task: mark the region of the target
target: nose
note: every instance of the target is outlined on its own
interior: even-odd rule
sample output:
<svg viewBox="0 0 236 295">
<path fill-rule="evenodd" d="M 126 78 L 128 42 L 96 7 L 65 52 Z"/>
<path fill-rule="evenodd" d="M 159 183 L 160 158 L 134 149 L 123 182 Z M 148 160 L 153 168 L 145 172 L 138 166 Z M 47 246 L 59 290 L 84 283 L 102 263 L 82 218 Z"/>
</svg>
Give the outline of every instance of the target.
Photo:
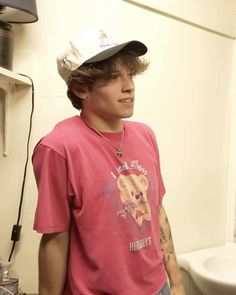
<svg viewBox="0 0 236 295">
<path fill-rule="evenodd" d="M 138 194 L 137 195 L 136 193 L 135 198 L 137 201 L 140 197 L 140 195 Z"/>
<path fill-rule="evenodd" d="M 132 76 L 131 76 L 127 74 L 123 76 L 122 79 L 122 92 L 133 92 L 135 88 L 135 87 Z"/>
</svg>

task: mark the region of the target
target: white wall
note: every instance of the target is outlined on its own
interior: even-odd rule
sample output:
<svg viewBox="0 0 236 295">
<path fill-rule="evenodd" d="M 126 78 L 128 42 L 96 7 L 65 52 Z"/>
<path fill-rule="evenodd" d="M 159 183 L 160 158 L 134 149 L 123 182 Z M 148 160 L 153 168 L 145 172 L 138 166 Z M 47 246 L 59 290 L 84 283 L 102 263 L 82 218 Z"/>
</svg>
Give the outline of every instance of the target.
<svg viewBox="0 0 236 295">
<path fill-rule="evenodd" d="M 228 192 L 229 196 L 228 201 L 228 213 L 227 218 L 228 216 L 227 233 L 227 239 L 231 242 L 236 242 L 236 180 L 236 124 L 236 69 L 236 42 L 234 45 L 234 62 L 232 79 L 231 98 L 231 108 L 230 106 L 231 111 L 230 134 L 229 160 L 229 167 L 228 188 Z"/>
<path fill-rule="evenodd" d="M 149 46 L 148 58 L 151 62 L 149 71 L 136 79 L 136 111 L 133 120 L 143 121 L 152 126 L 156 133 L 160 149 L 162 169 L 167 191 L 165 203 L 171 224 L 176 247 L 178 253 L 220 244 L 225 242 L 227 222 L 228 170 L 232 64 L 234 51 L 234 40 L 199 29 L 119 0 L 101 0 L 95 1 L 70 0 L 70 7 L 67 0 L 55 1 L 40 0 L 38 3 L 39 21 L 35 24 L 15 26 L 16 36 L 16 46 L 14 70 L 30 75 L 34 79 L 36 94 L 36 105 L 31 150 L 40 137 L 49 131 L 56 122 L 76 113 L 66 97 L 65 85 L 58 75 L 56 69 L 55 57 L 64 41 L 76 32 L 89 26 L 99 24 L 112 30 L 123 38 L 138 38 Z M 1 191 L 0 222 L 0 257 L 7 259 L 11 247 L 10 239 L 11 227 L 15 222 L 22 178 L 30 102 L 30 96 L 21 95 L 10 102 L 10 115 L 9 158 L 0 158 L 0 185 Z M 37 292 L 37 255 L 39 235 L 32 231 L 33 216 L 36 202 L 36 188 L 30 165 L 27 181 L 22 219 L 22 234 L 14 264 L 14 270 L 19 274 L 22 289 L 27 292 Z M 217 29 L 233 33 L 233 25 L 228 29 L 234 3 L 222 0 L 217 2 L 217 7 L 229 12 L 222 14 Z M 206 17 L 199 12 L 213 1 L 207 0 L 201 6 L 196 20 L 193 13 L 189 14 L 194 21 L 204 25 Z M 214 6 L 208 12 L 209 26 L 216 29 Z M 184 3 L 180 1 L 175 6 L 176 16 L 182 9 Z"/>
<path fill-rule="evenodd" d="M 203 26 L 212 30 L 217 31 L 230 36 L 235 36 L 236 32 L 235 4 L 235 0 L 224 0 L 226 1 L 218 0 L 197 0 L 157 0 L 123 0 L 129 3 L 139 4 L 143 6 L 150 7 L 157 10 L 161 13 L 168 14 L 175 17 L 175 18 L 179 18 L 189 22 Z"/>
</svg>

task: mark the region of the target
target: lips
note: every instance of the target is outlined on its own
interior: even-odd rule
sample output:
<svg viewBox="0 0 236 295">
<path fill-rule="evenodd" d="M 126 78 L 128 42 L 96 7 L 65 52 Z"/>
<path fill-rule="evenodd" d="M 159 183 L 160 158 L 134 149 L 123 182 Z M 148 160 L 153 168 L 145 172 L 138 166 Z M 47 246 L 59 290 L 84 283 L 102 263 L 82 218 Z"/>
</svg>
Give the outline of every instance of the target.
<svg viewBox="0 0 236 295">
<path fill-rule="evenodd" d="M 124 103 L 131 103 L 135 100 L 132 98 L 123 98 L 125 99 L 120 99 L 119 102 Z"/>
</svg>

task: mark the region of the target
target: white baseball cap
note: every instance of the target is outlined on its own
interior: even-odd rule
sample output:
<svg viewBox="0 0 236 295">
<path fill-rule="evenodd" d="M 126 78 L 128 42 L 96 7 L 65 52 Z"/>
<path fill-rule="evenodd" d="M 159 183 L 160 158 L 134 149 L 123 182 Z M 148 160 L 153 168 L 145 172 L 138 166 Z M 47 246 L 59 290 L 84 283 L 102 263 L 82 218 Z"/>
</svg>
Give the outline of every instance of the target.
<svg viewBox="0 0 236 295">
<path fill-rule="evenodd" d="M 83 32 L 74 38 L 71 39 L 64 50 L 61 52 L 57 58 L 57 63 L 58 71 L 62 78 L 67 82 L 72 72 L 84 64 L 93 63 L 104 60 L 114 55 L 122 50 L 129 51 L 136 56 L 140 56 L 144 55 L 147 51 L 147 47 L 141 42 L 136 40 L 129 41 L 124 43 L 118 43 L 113 36 L 106 32 L 102 29 L 93 28 Z"/>
</svg>

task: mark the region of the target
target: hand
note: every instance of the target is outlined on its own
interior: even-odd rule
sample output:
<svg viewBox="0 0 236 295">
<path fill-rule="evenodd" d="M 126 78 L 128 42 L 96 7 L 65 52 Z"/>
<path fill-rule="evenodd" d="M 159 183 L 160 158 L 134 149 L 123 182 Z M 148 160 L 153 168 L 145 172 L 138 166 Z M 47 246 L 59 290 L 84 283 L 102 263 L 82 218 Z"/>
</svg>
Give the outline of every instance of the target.
<svg viewBox="0 0 236 295">
<path fill-rule="evenodd" d="M 184 284 L 177 284 L 179 285 L 175 285 L 171 286 L 171 295 L 185 295 L 185 291 L 183 285 Z"/>
</svg>

